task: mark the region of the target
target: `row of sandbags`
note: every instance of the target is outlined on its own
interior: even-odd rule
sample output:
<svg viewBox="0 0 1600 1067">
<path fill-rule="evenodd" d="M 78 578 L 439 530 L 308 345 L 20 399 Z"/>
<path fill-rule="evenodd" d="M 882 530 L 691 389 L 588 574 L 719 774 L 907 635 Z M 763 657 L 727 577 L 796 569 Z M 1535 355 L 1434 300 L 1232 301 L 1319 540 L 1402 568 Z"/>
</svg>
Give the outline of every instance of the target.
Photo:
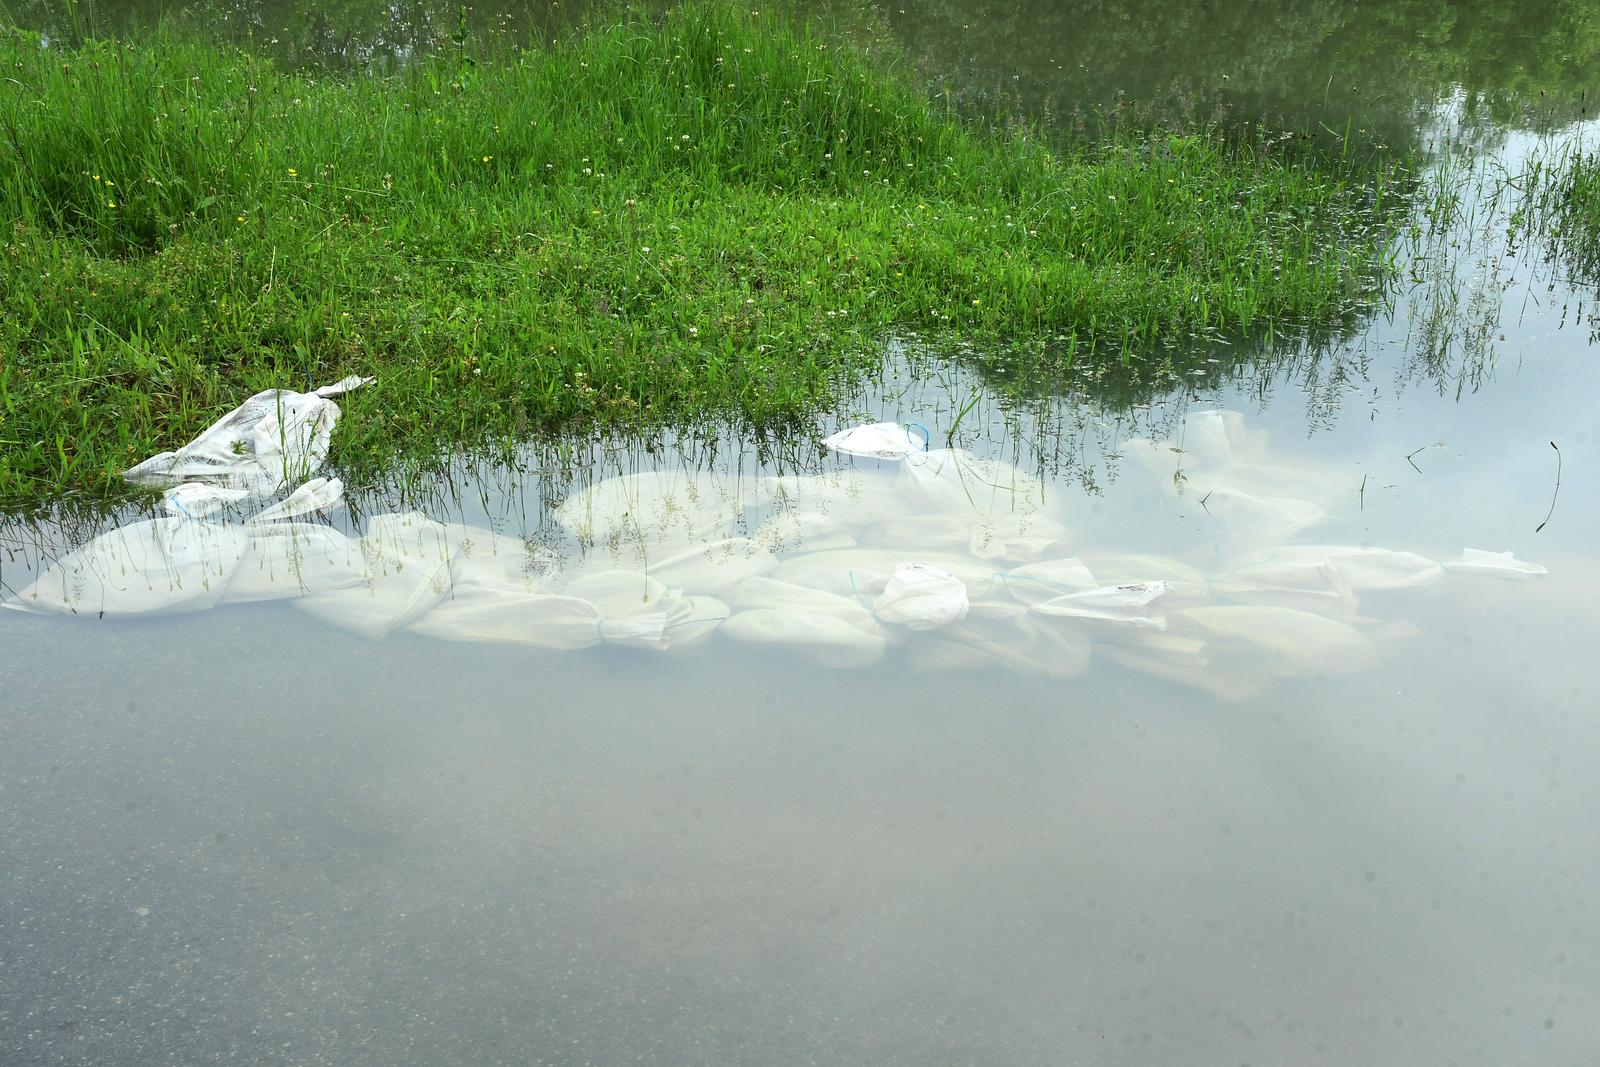
<svg viewBox="0 0 1600 1067">
<path fill-rule="evenodd" d="M 256 396 L 191 446 L 164 458 L 171 516 L 126 524 L 58 558 L 4 606 L 14 609 L 114 616 L 201 610 L 228 603 L 281 599 L 332 624 L 378 639 L 399 629 L 445 639 L 572 649 L 602 644 L 681 652 L 705 648 L 713 638 L 778 647 L 831 666 L 866 666 L 897 644 L 927 667 L 999 664 L 1064 677 L 1084 671 L 1091 655 L 1227 695 L 1247 694 L 1271 677 L 1362 669 L 1377 658 L 1359 594 L 1423 586 L 1454 570 L 1515 577 L 1543 572 L 1508 555 L 1468 551 L 1445 564 L 1399 550 L 1286 542 L 1327 513 L 1319 497 L 1333 482 L 1321 471 L 1268 464 L 1263 441 L 1232 412 L 1191 415 L 1178 443 L 1129 442 L 1124 450 L 1174 493 L 1201 483 L 1228 539 L 1227 567 L 1200 570 L 1178 559 L 1077 549 L 1074 534 L 1047 504 L 1045 483 L 1028 472 L 957 449 L 929 449 L 926 434 L 889 424 L 853 428 L 827 440 L 831 449 L 877 461 L 862 469 L 738 479 L 691 471 L 651 471 L 603 480 L 569 497 L 553 513 L 569 536 L 568 553 L 553 553 L 485 529 L 405 513 L 374 516 L 356 537 L 322 524 L 290 521 L 337 503 L 338 481 L 309 476 L 299 485 L 236 468 L 276 463 L 283 445 L 236 443 L 292 409 L 295 425 L 331 426 L 325 395 Z M 327 438 L 319 429 L 289 451 L 296 462 L 320 465 Z M 249 493 L 250 510 L 208 492 L 220 488 Z M 129 473 L 152 478 L 153 460 Z"/>
</svg>

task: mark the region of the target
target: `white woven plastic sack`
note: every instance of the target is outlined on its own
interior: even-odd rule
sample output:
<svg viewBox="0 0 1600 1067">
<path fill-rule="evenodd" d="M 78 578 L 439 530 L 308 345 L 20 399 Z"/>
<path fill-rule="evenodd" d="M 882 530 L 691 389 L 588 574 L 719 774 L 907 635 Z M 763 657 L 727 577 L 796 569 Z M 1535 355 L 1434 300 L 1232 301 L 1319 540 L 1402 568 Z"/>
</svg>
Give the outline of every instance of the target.
<svg viewBox="0 0 1600 1067">
<path fill-rule="evenodd" d="M 914 631 L 934 630 L 965 618 L 969 609 L 967 589 L 963 582 L 948 572 L 927 564 L 914 562 L 900 565 L 894 571 L 882 591 L 873 602 L 873 611 L 880 620 L 901 624 Z"/>
<path fill-rule="evenodd" d="M 294 490 L 287 498 L 260 512 L 249 520 L 249 524 L 259 524 L 295 518 L 331 508 L 342 499 L 344 487 L 341 480 L 318 477 L 309 480 Z"/>
<path fill-rule="evenodd" d="M 1443 562 L 1443 568 L 1454 572 L 1504 578 L 1519 579 L 1548 573 L 1547 568 L 1540 564 L 1519 560 L 1510 551 L 1498 552 L 1466 548 L 1457 559 Z"/>
<path fill-rule="evenodd" d="M 285 390 L 267 390 L 256 394 L 202 432 L 196 439 L 176 451 L 160 453 L 127 470 L 124 476 L 135 483 L 167 485 L 188 481 L 200 481 L 242 490 L 256 496 L 271 496 L 312 476 L 326 459 L 331 435 L 341 410 L 330 398 L 365 384 L 366 380 L 353 377 L 312 392 L 302 393 Z"/>
<path fill-rule="evenodd" d="M 726 598 L 735 612 L 721 628 L 722 635 L 738 641 L 782 647 L 812 662 L 840 668 L 866 666 L 882 657 L 888 642 L 886 634 L 873 612 L 856 598 L 769 578 L 754 578 L 729 591 Z"/>
<path fill-rule="evenodd" d="M 886 422 L 851 427 L 831 435 L 824 440 L 825 446 L 831 450 L 846 455 L 887 460 L 901 460 L 911 454 L 926 451 L 928 440 L 926 432 L 920 426 L 914 427 L 922 433 L 914 433 L 912 427 Z"/>
<path fill-rule="evenodd" d="M 1197 626 L 1202 631 L 1237 648 L 1248 647 L 1256 651 L 1249 666 L 1268 674 L 1283 676 L 1344 673 L 1372 668 L 1377 662 L 1376 650 L 1369 640 L 1347 624 L 1309 612 L 1277 607 L 1247 606 L 1218 606 L 1183 609 L 1173 614 Z"/>
<path fill-rule="evenodd" d="M 166 490 L 163 496 L 163 508 L 168 514 L 195 519 L 209 519 L 238 506 L 253 496 L 248 490 L 214 486 L 199 482 L 186 482 Z"/>
<path fill-rule="evenodd" d="M 751 538 L 772 553 L 793 553 L 801 551 L 821 551 L 842 549 L 855 546 L 858 542 L 842 522 L 827 514 L 814 511 L 781 510 L 764 521 L 752 534 Z"/>
<path fill-rule="evenodd" d="M 247 546 L 224 591 L 222 603 L 248 602 L 290 598 L 354 588 L 368 580 L 367 562 L 360 542 L 328 526 L 290 522 L 277 522 L 248 527 Z"/>
<path fill-rule="evenodd" d="M 1005 592 L 1019 602 L 1030 605 L 1044 602 L 1066 594 L 1099 588 L 1102 584 L 1079 558 L 1064 558 L 1020 566 L 1005 572 L 998 579 Z"/>
<path fill-rule="evenodd" d="M 1037 477 L 1014 466 L 976 456 L 962 449 L 936 449 L 911 457 L 900 468 L 895 484 L 913 513 L 1001 514 L 1006 512 L 1036 510 L 1043 498 L 1043 486 Z"/>
<path fill-rule="evenodd" d="M 1029 610 L 1039 615 L 1132 626 L 1160 630 L 1166 627 L 1165 619 L 1151 607 L 1168 592 L 1165 582 L 1156 581 L 1098 588 L 1068 593 L 1033 603 Z"/>
<path fill-rule="evenodd" d="M 882 593 L 897 569 L 907 561 L 906 552 L 889 549 L 857 548 L 848 550 L 808 553 L 781 560 L 771 574 L 775 579 L 840 595 L 870 597 Z M 977 596 L 998 581 L 999 568 L 991 563 L 964 555 L 931 553 L 920 554 L 916 562 L 934 566 L 950 573 Z"/>
<path fill-rule="evenodd" d="M 360 542 L 364 565 L 362 584 L 314 593 L 292 600 L 293 605 L 327 622 L 377 640 L 411 623 L 444 599 L 453 585 L 452 564 L 461 543 L 448 527 L 416 513 L 374 516 Z"/>
<path fill-rule="evenodd" d="M 112 617 L 207 610 L 219 602 L 246 549 L 248 536 L 242 527 L 199 522 L 183 518 L 165 517 L 129 523 L 107 532 L 59 558 L 3 606 L 9 609 L 40 613 L 51 612 Z"/>
<path fill-rule="evenodd" d="M 581 542 L 635 541 L 658 544 L 667 543 L 689 544 L 729 536 L 743 513 L 742 495 L 737 483 L 704 473 L 679 470 L 629 474 L 605 479 L 571 496 L 554 512 L 560 524 Z"/>
<path fill-rule="evenodd" d="M 681 546 L 658 546 L 631 544 L 620 548 L 612 559 L 592 557 L 572 572 L 572 576 L 622 568 L 645 573 L 665 586 L 695 595 L 716 596 L 745 580 L 770 573 L 777 565 L 777 558 L 763 546 L 750 538 L 724 538 Z"/>
<path fill-rule="evenodd" d="M 1338 570 L 1353 591 L 1408 589 L 1429 584 L 1441 578 L 1445 570 L 1439 563 L 1410 552 L 1363 546 L 1324 546 L 1280 545 L 1274 549 L 1273 558 L 1285 562 L 1326 562 Z"/>
<path fill-rule="evenodd" d="M 1239 604 L 1282 607 L 1312 612 L 1332 618 L 1351 619 L 1356 615 L 1357 601 L 1349 582 L 1342 571 L 1329 559 L 1310 557 L 1299 560 L 1282 560 L 1275 558 L 1237 568 L 1213 580 L 1210 587 L 1212 593 Z"/>
<path fill-rule="evenodd" d="M 960 670 L 976 668 L 1001 668 L 1039 677 L 1071 678 L 1083 675 L 1090 665 L 1090 641 L 1076 628 L 1032 616 L 1025 607 L 1014 603 L 974 601 L 964 619 L 922 636 L 908 645 L 907 654 L 916 670 Z"/>
</svg>

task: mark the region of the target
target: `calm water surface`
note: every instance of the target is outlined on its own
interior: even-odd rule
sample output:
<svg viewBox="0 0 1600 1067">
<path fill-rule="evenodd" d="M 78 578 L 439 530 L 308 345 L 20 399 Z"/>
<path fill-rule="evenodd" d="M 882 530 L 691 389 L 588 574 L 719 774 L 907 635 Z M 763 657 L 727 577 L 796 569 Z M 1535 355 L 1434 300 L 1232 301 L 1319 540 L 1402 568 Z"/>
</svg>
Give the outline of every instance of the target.
<svg viewBox="0 0 1600 1067">
<path fill-rule="evenodd" d="M 1550 569 L 1526 583 L 1464 578 L 1361 600 L 1382 634 L 1376 670 L 1284 679 L 1234 702 L 1104 662 L 1066 682 L 1003 670 L 926 673 L 898 652 L 866 671 L 831 671 L 729 642 L 688 660 L 610 650 L 564 653 L 439 642 L 403 633 L 374 644 L 278 603 L 129 623 L 0 613 L 0 1060 L 8 1064 L 865 1063 L 904 1064 L 1589 1064 L 1600 1047 L 1600 860 L 1591 823 L 1600 803 L 1600 703 L 1592 650 L 1600 644 L 1600 444 L 1595 431 L 1594 287 L 1536 246 L 1505 256 L 1484 211 L 1406 249 L 1420 264 L 1389 310 L 1332 345 L 1239 363 L 1133 411 L 1109 407 L 1084 383 L 1041 402 L 1004 401 L 968 371 L 901 359 L 815 436 L 867 416 L 951 429 L 966 448 L 1038 471 L 1081 548 L 1204 557 L 1211 527 L 1199 501 L 1165 492 L 1124 455 L 1129 438 L 1175 433 L 1186 413 L 1227 407 L 1270 436 L 1275 463 L 1313 465 L 1343 481 L 1332 519 L 1299 540 L 1391 546 L 1447 559 L 1466 547 L 1513 551 Z M 1584 5 L 1460 5 L 1310 5 L 1291 19 L 1272 5 L 1005 8 L 928 4 L 878 13 L 926 61 L 1001 85 L 1015 74 L 1042 109 L 1114 84 L 1223 93 L 1262 114 L 1320 114 L 1331 56 L 1363 55 L 1382 122 L 1431 152 L 1457 135 L 1511 167 L 1550 138 L 1597 134 L 1540 105 L 1539 89 L 1575 101 L 1600 24 Z M 584 446 L 572 474 L 532 450 L 521 468 L 461 467 L 425 495 L 428 513 L 545 540 L 548 502 L 597 476 L 661 465 L 723 473 L 844 467 L 803 439 L 764 452 L 729 435 L 641 452 Z M 14 590 L 63 531 L 12 521 L 0 529 L 0 580 Z M 264 25 L 281 9 L 236 5 Z"/>
</svg>

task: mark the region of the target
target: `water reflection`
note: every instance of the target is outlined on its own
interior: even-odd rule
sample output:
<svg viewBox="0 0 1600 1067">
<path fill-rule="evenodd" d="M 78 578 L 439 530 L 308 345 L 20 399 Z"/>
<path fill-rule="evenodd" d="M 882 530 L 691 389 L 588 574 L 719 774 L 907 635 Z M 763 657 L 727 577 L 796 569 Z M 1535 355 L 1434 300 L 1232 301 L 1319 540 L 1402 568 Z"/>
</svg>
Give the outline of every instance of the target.
<svg viewBox="0 0 1600 1067">
<path fill-rule="evenodd" d="M 1600 16 L 1583 0 L 1448 3 L 1443 0 L 1395 0 L 1358 6 L 1327 0 L 1283 6 L 1261 0 L 1171 3 L 1153 0 L 1111 5 L 1047 0 L 900 0 L 880 4 L 819 0 L 799 6 L 865 43 L 890 34 L 925 74 L 980 111 L 1015 105 L 1055 123 L 1083 122 L 1089 115 L 1134 107 L 1216 121 L 1258 121 L 1331 137 L 1409 149 L 1440 105 L 1456 102 L 1462 127 L 1482 141 L 1511 128 L 1541 129 L 1587 115 L 1600 85 Z M 506 44 L 526 44 L 575 23 L 593 4 L 499 0 L 306 3 L 302 0 L 124 0 L 77 0 L 12 0 L 17 19 L 68 39 L 83 33 L 122 33 L 166 19 L 259 48 L 293 63 L 348 65 L 404 63 L 419 54 L 438 51 L 478 52 Z"/>
</svg>

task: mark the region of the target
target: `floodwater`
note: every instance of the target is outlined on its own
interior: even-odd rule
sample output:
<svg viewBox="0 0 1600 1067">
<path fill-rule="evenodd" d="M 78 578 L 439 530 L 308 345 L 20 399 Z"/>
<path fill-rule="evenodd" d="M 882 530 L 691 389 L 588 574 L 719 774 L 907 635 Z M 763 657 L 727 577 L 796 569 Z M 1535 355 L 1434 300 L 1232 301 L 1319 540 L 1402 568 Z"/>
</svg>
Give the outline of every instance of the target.
<svg viewBox="0 0 1600 1067">
<path fill-rule="evenodd" d="M 1600 440 L 1596 439 L 1595 283 L 1539 242 L 1504 247 L 1494 170 L 1596 129 L 1539 101 L 1584 87 L 1556 61 L 1501 78 L 1479 39 L 1429 5 L 1387 4 L 1372 18 L 1391 36 L 1361 38 L 1371 71 L 1417 68 L 1385 119 L 1438 159 L 1460 154 L 1464 209 L 1400 247 L 1410 267 L 1386 310 L 1332 341 L 1221 355 L 1216 372 L 1123 408 L 1071 375 L 1047 396 L 1018 397 L 969 370 L 892 345 L 883 377 L 806 435 L 753 443 L 728 432 L 634 449 L 591 442 L 495 468 L 464 461 L 418 494 L 363 495 L 325 521 L 351 535 L 401 508 L 496 531 L 574 567 L 629 566 L 629 542 L 581 547 L 561 528 L 555 506 L 614 475 L 676 469 L 745 491 L 773 474 L 892 482 L 903 464 L 823 454 L 820 438 L 857 421 L 901 421 L 1041 482 L 1038 507 L 1070 531 L 1060 554 L 1092 560 L 1115 551 L 1177 558 L 1219 588 L 1264 550 L 1210 510 L 1202 459 L 1178 480 L 1159 461 L 1196 452 L 1191 428 L 1232 410 L 1259 450 L 1248 465 L 1280 495 L 1318 495 L 1328 517 L 1273 539 L 1268 557 L 1295 545 L 1391 547 L 1434 562 L 1474 549 L 1511 552 L 1548 572 L 1516 580 L 1452 571 L 1416 588 L 1361 591 L 1351 627 L 1376 649 L 1374 661 L 1279 671 L 1269 631 L 1199 678 L 1156 673 L 1095 629 L 1086 671 L 1064 671 L 1061 658 L 973 667 L 914 631 L 864 668 L 823 667 L 799 648 L 712 638 L 698 656 L 605 646 L 573 651 L 454 640 L 400 628 L 376 642 L 289 599 L 132 619 L 0 611 L 0 1061 L 9 1064 L 725 1064 L 1590 1064 L 1600 1048 L 1600 863 L 1591 817 L 1600 807 L 1600 703 L 1592 650 L 1600 644 Z M 1164 31 L 1176 65 L 1217 57 L 1258 5 L 1225 4 L 1226 17 L 1129 17 L 1150 43 L 1097 58 L 1149 87 L 1195 76 L 1159 66 Z M 91 529 L 10 521 L 0 528 L 0 581 L 11 596 Z M 1492 24 L 1508 52 L 1557 32 L 1541 13 L 1561 8 L 1568 57 L 1596 35 L 1592 15 L 1563 5 L 1514 5 L 1523 21 Z M 970 54 L 999 83 L 1063 21 L 1025 8 L 975 37 L 1010 34 L 1015 49 Z M 935 63 L 967 5 L 928 5 L 887 21 Z M 1284 23 L 1284 49 L 1353 37 L 1343 4 Z M 1322 107 L 1298 72 L 1230 105 Z M 1035 104 L 1113 74 L 1027 74 Z M 916 513 L 863 531 L 921 552 Z"/>
</svg>

